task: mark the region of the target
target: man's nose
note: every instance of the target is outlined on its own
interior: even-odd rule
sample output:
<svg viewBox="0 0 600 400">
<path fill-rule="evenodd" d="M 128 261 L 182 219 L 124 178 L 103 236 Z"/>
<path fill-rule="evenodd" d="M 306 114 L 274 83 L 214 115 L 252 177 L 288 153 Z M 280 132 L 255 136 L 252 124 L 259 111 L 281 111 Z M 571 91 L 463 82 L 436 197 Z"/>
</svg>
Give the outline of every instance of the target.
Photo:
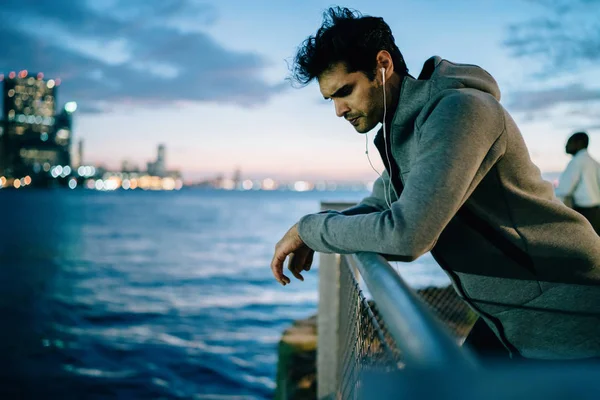
<svg viewBox="0 0 600 400">
<path fill-rule="evenodd" d="M 334 99 L 335 108 L 336 114 L 338 117 L 342 117 L 351 110 L 349 108 L 345 102 L 339 99 Z"/>
</svg>

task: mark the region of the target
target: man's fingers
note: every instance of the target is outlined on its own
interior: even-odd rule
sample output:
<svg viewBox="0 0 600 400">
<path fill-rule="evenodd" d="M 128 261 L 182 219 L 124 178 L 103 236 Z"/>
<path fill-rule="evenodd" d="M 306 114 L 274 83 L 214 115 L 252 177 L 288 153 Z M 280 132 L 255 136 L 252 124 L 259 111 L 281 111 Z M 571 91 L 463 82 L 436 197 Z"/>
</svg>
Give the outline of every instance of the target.
<svg viewBox="0 0 600 400">
<path fill-rule="evenodd" d="M 303 269 L 306 271 L 310 271 L 313 260 L 314 255 L 314 251 L 313 250 L 309 250 L 305 261 L 303 265 Z"/>
<path fill-rule="evenodd" d="M 283 274 L 283 269 L 286 258 L 288 258 L 288 268 L 297 279 L 303 281 L 304 279 L 300 272 L 303 271 L 306 264 L 309 250 L 302 241 L 298 234 L 296 225 L 294 225 L 275 246 L 275 250 L 271 265 L 272 272 L 276 280 L 285 285 L 290 283 L 290 279 Z"/>
<path fill-rule="evenodd" d="M 298 279 L 302 281 L 304 280 L 303 276 L 300 273 L 304 261 L 304 254 L 301 252 L 296 252 L 290 254 L 288 258 L 288 270 Z"/>
<path fill-rule="evenodd" d="M 290 283 L 290 279 L 285 275 L 283 273 L 283 267 L 285 259 L 288 255 L 285 251 L 278 247 L 276 247 L 275 253 L 272 260 L 271 265 L 272 272 L 274 276 L 277 281 L 284 285 Z"/>
</svg>

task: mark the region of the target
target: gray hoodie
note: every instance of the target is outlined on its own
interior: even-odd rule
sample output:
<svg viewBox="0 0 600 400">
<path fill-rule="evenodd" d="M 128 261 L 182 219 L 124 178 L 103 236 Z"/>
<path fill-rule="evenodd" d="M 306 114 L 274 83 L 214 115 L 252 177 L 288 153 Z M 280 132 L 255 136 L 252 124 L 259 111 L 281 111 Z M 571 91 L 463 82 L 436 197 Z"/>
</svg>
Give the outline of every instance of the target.
<svg viewBox="0 0 600 400">
<path fill-rule="evenodd" d="M 451 279 L 457 292 L 489 325 L 511 354 L 540 359 L 568 359 L 600 357 L 600 240 L 587 220 L 561 203 L 554 195 L 552 185 L 542 179 L 539 169 L 532 163 L 520 131 L 508 113 L 500 104 L 500 92 L 495 80 L 484 70 L 476 66 L 451 63 L 438 57 L 428 59 L 418 79 L 407 77 L 403 80 L 399 101 L 386 143 L 380 130 L 375 140 L 387 170 L 374 186 L 373 193 L 357 206 L 341 213 L 333 212 L 307 215 L 300 220 L 298 227 L 301 238 L 309 247 L 318 252 L 347 254 L 361 251 L 381 253 L 403 261 L 411 261 L 429 251 Z M 390 176 L 394 191 L 392 207 L 388 208 L 384 199 L 384 188 L 389 184 Z"/>
</svg>

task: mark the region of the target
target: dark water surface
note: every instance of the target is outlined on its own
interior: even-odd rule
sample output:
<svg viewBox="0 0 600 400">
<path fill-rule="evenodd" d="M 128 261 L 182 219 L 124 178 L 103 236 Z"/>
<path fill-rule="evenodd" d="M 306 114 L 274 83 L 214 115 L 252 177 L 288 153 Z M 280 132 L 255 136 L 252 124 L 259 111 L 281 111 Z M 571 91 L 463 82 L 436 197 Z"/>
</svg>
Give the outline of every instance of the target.
<svg viewBox="0 0 600 400">
<path fill-rule="evenodd" d="M 274 390 L 278 339 L 293 320 L 315 314 L 317 301 L 317 270 L 305 275 L 305 282 L 282 287 L 273 280 L 269 267 L 274 244 L 302 215 L 318 211 L 320 200 L 358 201 L 367 193 L 353 192 L 232 192 L 185 189 L 179 192 L 146 192 L 44 191 L 0 191 L 0 309 L 1 313 L 0 346 L 0 398 L 22 397 L 49 398 L 140 398 L 255 399 L 272 398 Z M 427 258 L 409 268 L 414 282 L 426 284 L 433 276 L 421 266 L 432 261 Z"/>
</svg>

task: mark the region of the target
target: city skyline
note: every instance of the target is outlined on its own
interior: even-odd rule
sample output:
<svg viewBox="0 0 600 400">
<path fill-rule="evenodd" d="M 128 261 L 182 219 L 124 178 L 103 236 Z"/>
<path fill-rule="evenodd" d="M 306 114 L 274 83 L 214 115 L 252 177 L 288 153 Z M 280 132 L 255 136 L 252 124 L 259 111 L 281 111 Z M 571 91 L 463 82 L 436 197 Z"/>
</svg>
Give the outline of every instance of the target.
<svg viewBox="0 0 600 400">
<path fill-rule="evenodd" d="M 239 167 L 249 179 L 310 180 L 373 180 L 377 177 L 365 157 L 365 137 L 355 133 L 350 125 L 335 117 L 331 104 L 322 101 L 314 83 L 299 91 L 286 82 L 288 62 L 303 39 L 317 29 L 327 2 L 308 0 L 300 10 L 290 1 L 277 2 L 257 1 L 251 5 L 238 1 L 204 4 L 189 0 L 167 6 L 157 2 L 124 2 L 113 0 L 99 4 L 62 0 L 50 7 L 41 5 L 34 7 L 11 0 L 0 10 L 0 17 L 9 22 L 0 29 L 0 74 L 23 70 L 40 71 L 62 80 L 59 97 L 61 102 L 72 100 L 80 104 L 73 131 L 75 140 L 83 139 L 86 144 L 86 162 L 118 169 L 124 159 L 144 166 L 158 143 L 165 143 L 168 152 L 169 168 L 181 170 L 185 180 L 199 180 L 232 173 Z M 536 38 L 526 33 L 535 18 L 555 16 L 555 10 L 521 0 L 475 3 L 464 1 L 453 2 L 452 6 L 435 2 L 408 2 L 402 5 L 373 4 L 362 0 L 343 3 L 368 15 L 382 16 L 390 25 L 412 75 L 417 75 L 424 60 L 435 53 L 453 61 L 480 64 L 496 78 L 503 93 L 502 102 L 520 126 L 534 161 L 544 173 L 560 171 L 570 159 L 564 153 L 565 140 L 575 130 L 587 130 L 591 137 L 590 153 L 600 155 L 598 104 L 600 89 L 585 83 L 598 78 L 598 71 L 588 67 L 599 55 L 592 52 L 587 61 L 572 50 L 561 64 L 550 56 L 561 46 L 543 53 L 543 46 L 529 49 L 521 40 L 524 34 L 532 48 Z M 578 0 L 562 14 L 569 22 L 586 14 Z M 371 157 L 378 171 L 384 169 L 378 157 Z"/>
</svg>

